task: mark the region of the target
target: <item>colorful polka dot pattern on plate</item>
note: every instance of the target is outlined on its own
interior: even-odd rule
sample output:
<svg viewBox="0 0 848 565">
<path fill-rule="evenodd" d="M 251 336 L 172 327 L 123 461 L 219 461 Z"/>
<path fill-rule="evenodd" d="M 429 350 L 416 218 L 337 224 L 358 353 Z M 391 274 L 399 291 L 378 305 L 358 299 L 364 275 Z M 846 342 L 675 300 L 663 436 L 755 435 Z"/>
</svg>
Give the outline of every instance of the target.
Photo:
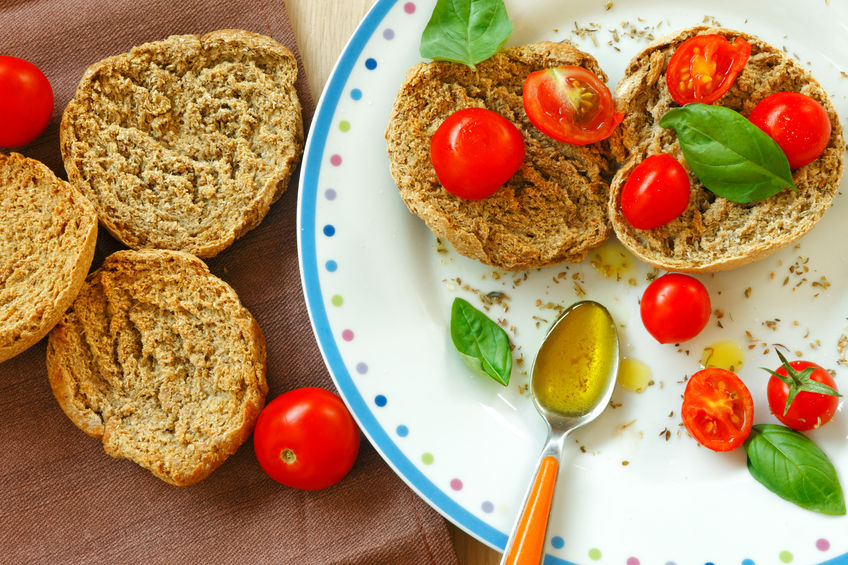
<svg viewBox="0 0 848 565">
<path fill-rule="evenodd" d="M 350 120 L 350 116 L 341 116 L 335 123 L 336 130 L 344 134 L 352 131 L 354 125 Z M 358 62 L 369 72 L 379 72 L 380 64 L 374 56 L 368 56 Z M 365 99 L 366 93 L 359 87 L 353 87 L 345 92 L 354 103 Z M 795 557 L 791 551 L 784 549 L 778 551 L 776 556 L 780 563 L 794 563 Z M 560 535 L 553 535 L 548 542 L 553 550 L 562 550 L 565 546 L 565 539 Z M 593 547 L 585 554 L 590 562 L 600 562 L 604 556 L 600 548 Z M 435 464 L 435 456 L 429 452 L 423 452 L 418 456 L 421 466 L 431 466 Z M 394 428 L 395 435 L 399 438 L 408 438 L 412 430 L 405 424 L 397 424 Z M 389 398 L 384 394 L 375 394 L 372 398 L 373 406 L 384 408 L 389 404 Z M 830 541 L 822 537 L 815 540 L 813 544 L 819 552 L 828 552 L 831 547 Z M 493 514 L 495 510 L 495 503 L 490 500 L 483 500 L 478 507 L 481 512 L 488 515 Z M 335 168 L 343 167 L 344 156 L 338 152 L 329 155 L 329 164 Z M 379 32 L 384 41 L 393 41 L 398 37 L 394 28 L 386 27 Z M 339 198 L 339 191 L 334 188 L 326 188 L 323 193 L 324 198 L 331 203 Z M 342 295 L 328 293 L 330 304 L 338 309 L 345 304 Z M 450 490 L 457 492 L 462 491 L 465 485 L 460 478 L 454 477 L 448 483 Z M 325 237 L 331 238 L 336 235 L 336 225 L 327 223 L 320 229 Z M 368 375 L 369 367 L 367 363 L 360 361 L 353 366 L 357 374 L 363 376 Z M 334 273 L 339 269 L 339 265 L 335 259 L 325 260 L 324 267 L 327 272 Z M 354 330 L 348 328 L 341 331 L 341 338 L 346 342 L 354 341 Z M 404 13 L 410 15 L 416 12 L 415 2 L 404 2 L 402 8 Z M 640 559 L 635 556 L 628 556 L 625 561 L 625 565 L 641 565 Z M 752 559 L 744 558 L 739 561 L 740 565 L 757 565 Z M 678 565 L 675 561 L 668 560 L 663 565 Z M 715 565 L 709 561 L 703 565 Z"/>
</svg>

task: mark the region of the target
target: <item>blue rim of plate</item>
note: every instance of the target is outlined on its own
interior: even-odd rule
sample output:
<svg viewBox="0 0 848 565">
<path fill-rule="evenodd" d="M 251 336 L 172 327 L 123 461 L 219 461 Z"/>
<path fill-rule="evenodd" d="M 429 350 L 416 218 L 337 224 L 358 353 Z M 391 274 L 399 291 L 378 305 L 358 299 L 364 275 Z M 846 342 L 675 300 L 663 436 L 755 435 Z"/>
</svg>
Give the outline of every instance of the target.
<svg viewBox="0 0 848 565">
<path fill-rule="evenodd" d="M 320 282 L 316 247 L 317 235 L 316 213 L 318 196 L 318 184 L 328 136 L 336 110 L 350 75 L 368 42 L 389 11 L 397 4 L 398 0 L 377 0 L 355 31 L 339 58 L 321 95 L 306 142 L 298 196 L 297 225 L 298 251 L 302 286 L 314 334 L 333 381 L 365 434 L 380 454 L 403 480 L 435 509 L 474 536 L 494 548 L 503 551 L 509 536 L 470 513 L 423 474 L 401 450 L 379 423 L 358 389 L 345 364 L 331 329 Z M 543 565 L 577 565 L 569 561 L 546 554 Z M 819 565 L 848 565 L 848 552 L 824 562 Z"/>
</svg>

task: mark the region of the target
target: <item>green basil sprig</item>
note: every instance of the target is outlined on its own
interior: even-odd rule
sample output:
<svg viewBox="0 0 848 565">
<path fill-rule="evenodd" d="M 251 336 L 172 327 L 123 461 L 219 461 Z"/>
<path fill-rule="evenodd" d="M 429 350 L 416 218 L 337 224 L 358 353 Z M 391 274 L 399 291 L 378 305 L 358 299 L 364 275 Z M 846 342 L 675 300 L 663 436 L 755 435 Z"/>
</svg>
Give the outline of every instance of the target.
<svg viewBox="0 0 848 565">
<path fill-rule="evenodd" d="M 462 298 L 455 298 L 451 311 L 450 333 L 454 345 L 465 363 L 478 374 L 490 377 L 504 386 L 508 384 L 512 366 L 512 355 L 508 336 L 502 328 Z"/>
<path fill-rule="evenodd" d="M 420 53 L 422 57 L 436 60 L 462 63 L 474 70 L 476 64 L 490 57 L 504 46 L 513 29 L 502 0 L 438 0 L 428 23 L 423 32 L 420 45 Z"/>
<path fill-rule="evenodd" d="M 788 161 L 784 153 L 774 140 L 740 114 L 726 107 L 696 103 L 691 103 L 679 108 L 670 109 L 659 121 L 659 126 L 675 129 L 687 164 L 705 187 L 717 195 L 733 202 L 746 203 L 764 199 L 790 187 L 796 191 Z"/>
<path fill-rule="evenodd" d="M 748 469 L 754 478 L 779 496 L 803 508 L 829 515 L 844 515 L 846 511 L 842 490 L 834 467 L 824 452 L 809 439 L 800 433 L 783 426 L 768 424 L 754 425 L 744 445 L 748 456 Z"/>
</svg>

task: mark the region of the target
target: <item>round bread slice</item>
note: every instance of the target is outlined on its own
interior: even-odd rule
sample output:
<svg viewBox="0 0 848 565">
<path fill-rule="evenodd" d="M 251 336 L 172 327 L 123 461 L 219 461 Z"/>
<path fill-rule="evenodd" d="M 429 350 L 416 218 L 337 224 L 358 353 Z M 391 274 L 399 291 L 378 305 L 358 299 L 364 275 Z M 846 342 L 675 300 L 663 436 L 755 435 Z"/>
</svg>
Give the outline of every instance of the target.
<svg viewBox="0 0 848 565">
<path fill-rule="evenodd" d="M 608 211 L 617 237 L 635 255 L 647 263 L 666 270 L 697 273 L 731 269 L 759 259 L 795 241 L 812 229 L 828 208 L 837 192 L 843 175 L 845 142 L 840 121 L 827 94 L 811 74 L 780 50 L 748 34 L 721 28 L 694 27 L 658 40 L 632 59 L 615 91 L 618 111 L 624 112 L 626 117 L 611 139 L 617 158 L 624 163 L 612 181 Z M 647 156 L 662 152 L 669 153 L 685 164 L 675 131 L 659 127 L 658 120 L 670 109 L 677 106 L 669 94 L 666 83 L 666 66 L 674 50 L 690 37 L 704 34 L 721 34 L 731 41 L 742 36 L 751 46 L 751 56 L 731 87 L 716 103 L 737 111 L 747 117 L 758 103 L 771 94 L 782 91 L 800 92 L 820 102 L 829 115 L 832 128 L 830 141 L 819 159 L 792 172 L 798 194 L 788 189 L 756 203 L 738 204 L 714 195 L 690 172 L 691 191 L 689 205 L 682 215 L 664 226 L 650 230 L 640 230 L 632 227 L 621 213 L 620 201 L 621 191 L 630 173 Z"/>
<path fill-rule="evenodd" d="M 523 83 L 530 72 L 563 65 L 583 66 L 605 81 L 606 77 L 594 58 L 566 43 L 543 42 L 505 49 L 471 69 L 463 64 L 439 62 L 417 64 L 409 70 L 395 100 L 386 136 L 392 176 L 407 207 L 421 218 L 435 235 L 450 242 L 459 253 L 495 267 L 508 270 L 531 269 L 564 262 L 580 262 L 594 248 L 607 239 L 611 231 L 606 212 L 609 184 L 614 164 L 606 142 L 580 146 L 558 142 L 539 131 L 529 120 L 524 110 L 522 94 Z M 517 173 L 493 195 L 483 200 L 465 200 L 448 193 L 439 183 L 430 158 L 430 139 L 441 123 L 454 112 L 468 107 L 484 107 L 500 114 L 517 126 L 524 139 L 526 151 L 525 161 Z"/>
<path fill-rule="evenodd" d="M 203 261 L 187 253 L 163 250 L 120 251 L 106 258 L 102 267 L 88 276 L 85 286 L 48 338 L 47 371 L 53 393 L 65 414 L 84 432 L 102 440 L 105 451 L 113 457 L 131 459 L 171 485 L 184 486 L 199 482 L 224 462 L 247 439 L 264 404 L 267 392 L 265 340 L 259 326 L 230 286 L 210 273 Z"/>
<path fill-rule="evenodd" d="M 274 201 L 283 193 L 302 153 L 303 135 L 301 108 L 296 92 L 297 64 L 292 52 L 268 37 L 239 30 L 221 30 L 200 36 L 184 35 L 138 46 L 126 53 L 102 60 L 86 70 L 74 97 L 64 111 L 60 131 L 61 152 L 69 179 L 94 203 L 102 226 L 131 249 L 154 248 L 182 250 L 204 258 L 214 256 L 262 221 Z"/>
<path fill-rule="evenodd" d="M 16 153 L 0 155 L 0 280 L 0 362 L 17 355 L 43 338 L 58 321 L 79 292 L 92 262 L 97 236 L 97 218 L 94 208 L 73 186 L 58 178 L 44 164 Z"/>
</svg>

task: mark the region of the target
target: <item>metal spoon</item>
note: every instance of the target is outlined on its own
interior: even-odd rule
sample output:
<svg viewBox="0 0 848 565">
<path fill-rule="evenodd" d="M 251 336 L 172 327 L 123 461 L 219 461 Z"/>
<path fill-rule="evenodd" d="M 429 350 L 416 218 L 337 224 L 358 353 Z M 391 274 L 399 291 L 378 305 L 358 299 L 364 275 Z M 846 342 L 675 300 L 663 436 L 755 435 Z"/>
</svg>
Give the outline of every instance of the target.
<svg viewBox="0 0 848 565">
<path fill-rule="evenodd" d="M 531 389 L 535 406 L 548 425 L 547 441 L 541 453 L 534 478 L 525 496 L 523 508 L 514 525 L 501 561 L 501 565 L 538 565 L 542 559 L 547 524 L 565 438 L 572 431 L 596 419 L 608 405 L 617 377 L 619 358 L 619 344 L 614 322 L 605 307 L 594 301 L 583 301 L 574 304 L 564 311 L 547 332 L 533 365 L 531 376 Z"/>
</svg>

